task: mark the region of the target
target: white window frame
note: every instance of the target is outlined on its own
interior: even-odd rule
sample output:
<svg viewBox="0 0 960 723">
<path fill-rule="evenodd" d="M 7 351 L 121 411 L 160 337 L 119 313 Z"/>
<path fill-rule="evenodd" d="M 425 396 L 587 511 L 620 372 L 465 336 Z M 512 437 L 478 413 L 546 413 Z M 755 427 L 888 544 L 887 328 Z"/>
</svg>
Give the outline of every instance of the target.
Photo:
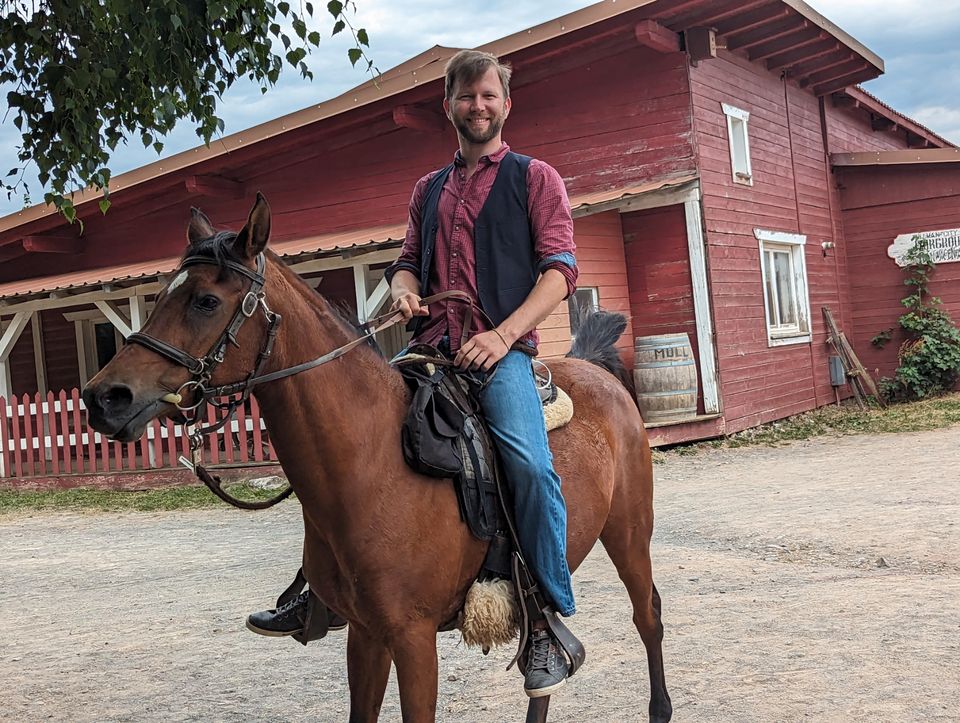
<svg viewBox="0 0 960 723">
<path fill-rule="evenodd" d="M 812 340 L 809 289 L 805 256 L 806 235 L 756 229 L 754 233 L 759 243 L 762 291 L 765 313 L 765 322 L 769 347 L 808 343 Z M 774 316 L 776 310 L 770 308 L 767 272 L 767 254 L 774 251 L 790 253 L 793 290 L 796 306 L 797 323 L 790 325 L 778 325 Z M 776 280 L 772 278 L 771 283 L 775 284 Z"/>
<path fill-rule="evenodd" d="M 734 183 L 750 186 L 754 185 L 749 141 L 748 124 L 750 113 L 734 106 L 722 102 L 723 111 L 726 118 L 732 178 Z M 743 150 L 738 152 L 738 140 Z"/>
<path fill-rule="evenodd" d="M 599 309 L 599 287 L 590 287 L 585 287 L 577 288 L 574 294 L 568 298 L 568 317 L 571 303 L 575 299 L 578 292 L 590 292 L 591 298 L 589 303 L 592 309 Z M 572 315 L 569 319 L 569 327 L 572 340 L 576 338 L 573 328 L 573 318 Z"/>
</svg>

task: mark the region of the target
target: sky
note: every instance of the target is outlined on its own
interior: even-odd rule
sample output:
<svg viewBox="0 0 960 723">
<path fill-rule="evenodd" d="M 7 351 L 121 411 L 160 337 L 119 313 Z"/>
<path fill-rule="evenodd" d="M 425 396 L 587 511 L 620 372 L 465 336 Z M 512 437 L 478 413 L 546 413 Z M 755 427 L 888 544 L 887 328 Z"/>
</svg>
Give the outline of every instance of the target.
<svg viewBox="0 0 960 723">
<path fill-rule="evenodd" d="M 864 88 L 898 110 L 960 146 L 960 42 L 960 0 L 806 0 L 809 4 L 885 60 L 886 75 L 863 84 Z M 472 48 L 594 3 L 586 0 L 488 0 L 484 5 L 456 0 L 358 0 L 353 25 L 367 29 L 371 44 L 369 55 L 383 72 L 435 45 Z M 225 95 L 219 109 L 228 135 L 336 96 L 368 79 L 362 68 L 351 68 L 346 56 L 348 40 L 345 33 L 326 41 L 306 59 L 315 76 L 312 82 L 303 80 L 291 67 L 265 96 L 252 84 L 238 83 Z M 201 144 L 191 125 L 183 123 L 166 139 L 162 157 L 136 142 L 118 148 L 110 164 L 114 176 Z M 0 168 L 14 168 L 19 137 L 9 117 L 0 126 Z M 8 201 L 4 193 L 0 198 L 0 216 L 17 211 L 23 204 L 19 195 Z M 31 197 L 39 200 L 43 193 L 34 175 L 28 172 Z M 328 35 L 330 24 L 322 17 L 317 26 Z"/>
</svg>

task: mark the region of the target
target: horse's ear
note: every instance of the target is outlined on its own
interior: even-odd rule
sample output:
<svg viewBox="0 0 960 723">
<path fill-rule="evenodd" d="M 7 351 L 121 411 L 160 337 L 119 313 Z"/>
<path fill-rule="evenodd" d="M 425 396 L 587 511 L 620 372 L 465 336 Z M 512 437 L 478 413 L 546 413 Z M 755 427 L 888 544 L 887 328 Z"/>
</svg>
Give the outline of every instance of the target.
<svg viewBox="0 0 960 723">
<path fill-rule="evenodd" d="M 254 258 L 263 251 L 267 244 L 269 238 L 271 226 L 271 214 L 269 206 L 262 194 L 258 192 L 256 200 L 245 225 L 238 234 L 234 244 L 234 252 L 242 258 L 250 260 Z"/>
<path fill-rule="evenodd" d="M 212 224 L 208 218 L 203 212 L 193 206 L 191 209 L 191 218 L 188 226 L 187 235 L 189 243 L 192 245 L 202 240 L 209 238 L 215 234 L 215 230 Z"/>
</svg>

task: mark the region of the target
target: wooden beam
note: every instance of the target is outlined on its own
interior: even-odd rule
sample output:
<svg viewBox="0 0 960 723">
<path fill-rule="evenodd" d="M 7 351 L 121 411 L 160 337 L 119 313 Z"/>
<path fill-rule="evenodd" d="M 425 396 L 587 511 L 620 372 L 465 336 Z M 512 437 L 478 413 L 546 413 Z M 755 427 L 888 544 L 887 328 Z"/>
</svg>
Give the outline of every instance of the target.
<svg viewBox="0 0 960 723">
<path fill-rule="evenodd" d="M 805 73 L 805 79 L 809 85 L 816 86 L 857 73 L 868 68 L 861 58 L 855 58 L 838 64 L 828 69 L 810 73 Z"/>
<path fill-rule="evenodd" d="M 720 386 L 718 377 L 715 353 L 715 345 L 706 262 L 706 250 L 700 200 L 691 200 L 684 203 L 688 249 L 699 354 L 701 382 L 703 394 L 705 413 L 720 413 Z"/>
<path fill-rule="evenodd" d="M 45 356 L 45 349 L 41 315 L 38 311 L 31 314 L 31 326 L 37 388 L 40 393 L 48 391 Z"/>
<path fill-rule="evenodd" d="M 810 76 L 823 74 L 828 70 L 849 65 L 851 61 L 849 53 L 842 50 L 836 53 L 823 56 L 821 58 L 802 63 L 797 64 L 791 69 L 797 76 L 810 78 Z"/>
<path fill-rule="evenodd" d="M 24 251 L 32 253 L 77 254 L 83 252 L 84 246 L 82 239 L 76 236 L 56 235 L 29 235 L 21 239 Z"/>
<path fill-rule="evenodd" d="M 799 62 L 811 60 L 839 50 L 842 46 L 831 38 L 824 36 L 821 32 L 817 32 L 809 41 L 793 47 L 789 50 L 770 55 L 766 59 L 767 69 L 772 72 L 791 66 Z M 759 59 L 751 54 L 751 60 Z"/>
<path fill-rule="evenodd" d="M 833 108 L 847 108 L 856 109 L 860 107 L 860 103 L 856 98 L 852 98 L 842 91 L 830 94 L 830 100 L 833 104 Z"/>
<path fill-rule="evenodd" d="M 153 282 L 133 287 L 118 289 L 110 294 L 98 289 L 60 298 L 41 298 L 12 303 L 3 309 L 3 313 L 26 312 L 49 309 L 59 309 L 73 306 L 90 304 L 104 300 L 124 300 L 138 294 L 145 295 L 156 294 L 164 287 L 159 284 Z"/>
<path fill-rule="evenodd" d="M 709 10 L 715 6 L 715 0 L 679 0 L 672 3 L 670 7 L 666 8 L 662 12 L 661 17 L 666 24 L 677 25 L 679 28 L 685 26 L 688 19 L 692 19 L 705 10 Z"/>
<path fill-rule="evenodd" d="M 790 10 L 777 3 L 773 3 L 767 7 L 743 14 L 739 13 L 728 20 L 716 23 L 717 31 L 723 35 L 727 35 L 748 32 L 786 18 L 791 17 Z"/>
<path fill-rule="evenodd" d="M 882 59 L 834 23 L 812 8 L 803 0 L 778 0 L 784 4 L 792 8 L 810 22 L 834 37 L 864 59 L 877 70 L 874 77 L 881 75 L 884 71 L 884 64 Z"/>
<path fill-rule="evenodd" d="M 670 53 L 679 52 L 681 48 L 679 35 L 653 20 L 643 20 L 635 26 L 634 33 L 637 40 L 640 44 L 662 53 Z"/>
<path fill-rule="evenodd" d="M 130 321 L 126 316 L 113 302 L 107 301 L 96 301 L 95 306 L 102 311 L 105 316 L 121 334 L 125 338 L 129 336 L 132 332 L 130 325 Z"/>
<path fill-rule="evenodd" d="M 794 17 L 788 17 L 777 22 L 770 23 L 746 32 L 740 31 L 726 35 L 726 43 L 729 50 L 749 49 L 750 47 L 770 43 L 779 39 L 789 37 L 809 28 L 808 22 Z"/>
<path fill-rule="evenodd" d="M 441 132 L 447 128 L 449 122 L 440 112 L 410 105 L 401 105 L 393 108 L 392 115 L 394 123 L 397 127 L 432 133 Z"/>
<path fill-rule="evenodd" d="M 746 14 L 761 7 L 770 5 L 772 0 L 752 0 L 748 2 L 741 2 L 734 5 L 722 7 L 716 11 L 705 15 L 699 15 L 695 18 L 697 25 L 716 27 L 720 23 L 735 17 L 742 17 Z"/>
<path fill-rule="evenodd" d="M 30 321 L 32 313 L 24 311 L 20 311 L 14 314 L 13 318 L 0 337 L 0 361 L 6 361 L 23 330 Z"/>
<path fill-rule="evenodd" d="M 881 132 L 884 131 L 890 131 L 896 129 L 897 125 L 894 120 L 886 117 L 871 115 L 871 127 L 873 131 Z"/>
<path fill-rule="evenodd" d="M 17 242 L 0 247 L 0 262 L 8 261 L 23 256 L 27 253 L 18 239 Z"/>
<path fill-rule="evenodd" d="M 813 88 L 814 94 L 818 96 L 829 94 L 855 85 L 860 82 L 875 78 L 877 74 L 875 67 L 868 67 L 863 70 L 850 74 L 822 84 Z"/>
<path fill-rule="evenodd" d="M 700 201 L 700 187 L 697 179 L 677 186 L 672 186 L 642 193 L 637 195 L 588 205 L 575 209 L 572 214 L 575 219 L 593 215 L 612 210 L 618 210 L 621 214 L 630 212 L 676 205 L 690 201 Z"/>
<path fill-rule="evenodd" d="M 245 185 L 238 181 L 215 175 L 194 175 L 186 178 L 184 182 L 187 191 L 192 194 L 215 198 L 234 199 L 240 199 L 245 197 L 246 193 Z"/>
<path fill-rule="evenodd" d="M 130 327 L 132 331 L 136 332 L 141 330 L 147 318 L 146 297 L 137 295 L 130 298 Z"/>
<path fill-rule="evenodd" d="M 816 42 L 821 39 L 821 32 L 814 28 L 808 28 L 790 35 L 784 36 L 771 41 L 752 45 L 747 52 L 747 57 L 752 61 L 761 62 L 770 57 L 782 54 L 786 48 L 800 48 Z"/>
</svg>

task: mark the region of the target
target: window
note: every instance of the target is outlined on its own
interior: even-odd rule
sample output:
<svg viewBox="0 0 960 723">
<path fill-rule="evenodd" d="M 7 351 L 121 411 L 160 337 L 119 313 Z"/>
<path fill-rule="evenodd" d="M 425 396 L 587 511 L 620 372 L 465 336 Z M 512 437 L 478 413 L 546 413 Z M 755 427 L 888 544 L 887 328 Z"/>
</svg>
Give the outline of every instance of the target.
<svg viewBox="0 0 960 723">
<path fill-rule="evenodd" d="M 722 107 L 727 121 L 727 129 L 731 161 L 733 181 L 740 184 L 752 186 L 753 184 L 748 133 L 747 128 L 750 113 L 724 103 Z"/>
<path fill-rule="evenodd" d="M 599 307 L 599 296 L 597 287 L 583 287 L 576 290 L 573 295 L 568 298 L 568 308 L 570 323 L 571 337 L 575 339 L 583 313 L 598 309 Z"/>
<path fill-rule="evenodd" d="M 764 302 L 768 341 L 770 346 L 809 342 L 811 338 L 808 287 L 804 252 L 806 239 L 803 235 L 755 229 L 755 235 L 760 245 L 761 269 L 764 292 Z"/>
</svg>

